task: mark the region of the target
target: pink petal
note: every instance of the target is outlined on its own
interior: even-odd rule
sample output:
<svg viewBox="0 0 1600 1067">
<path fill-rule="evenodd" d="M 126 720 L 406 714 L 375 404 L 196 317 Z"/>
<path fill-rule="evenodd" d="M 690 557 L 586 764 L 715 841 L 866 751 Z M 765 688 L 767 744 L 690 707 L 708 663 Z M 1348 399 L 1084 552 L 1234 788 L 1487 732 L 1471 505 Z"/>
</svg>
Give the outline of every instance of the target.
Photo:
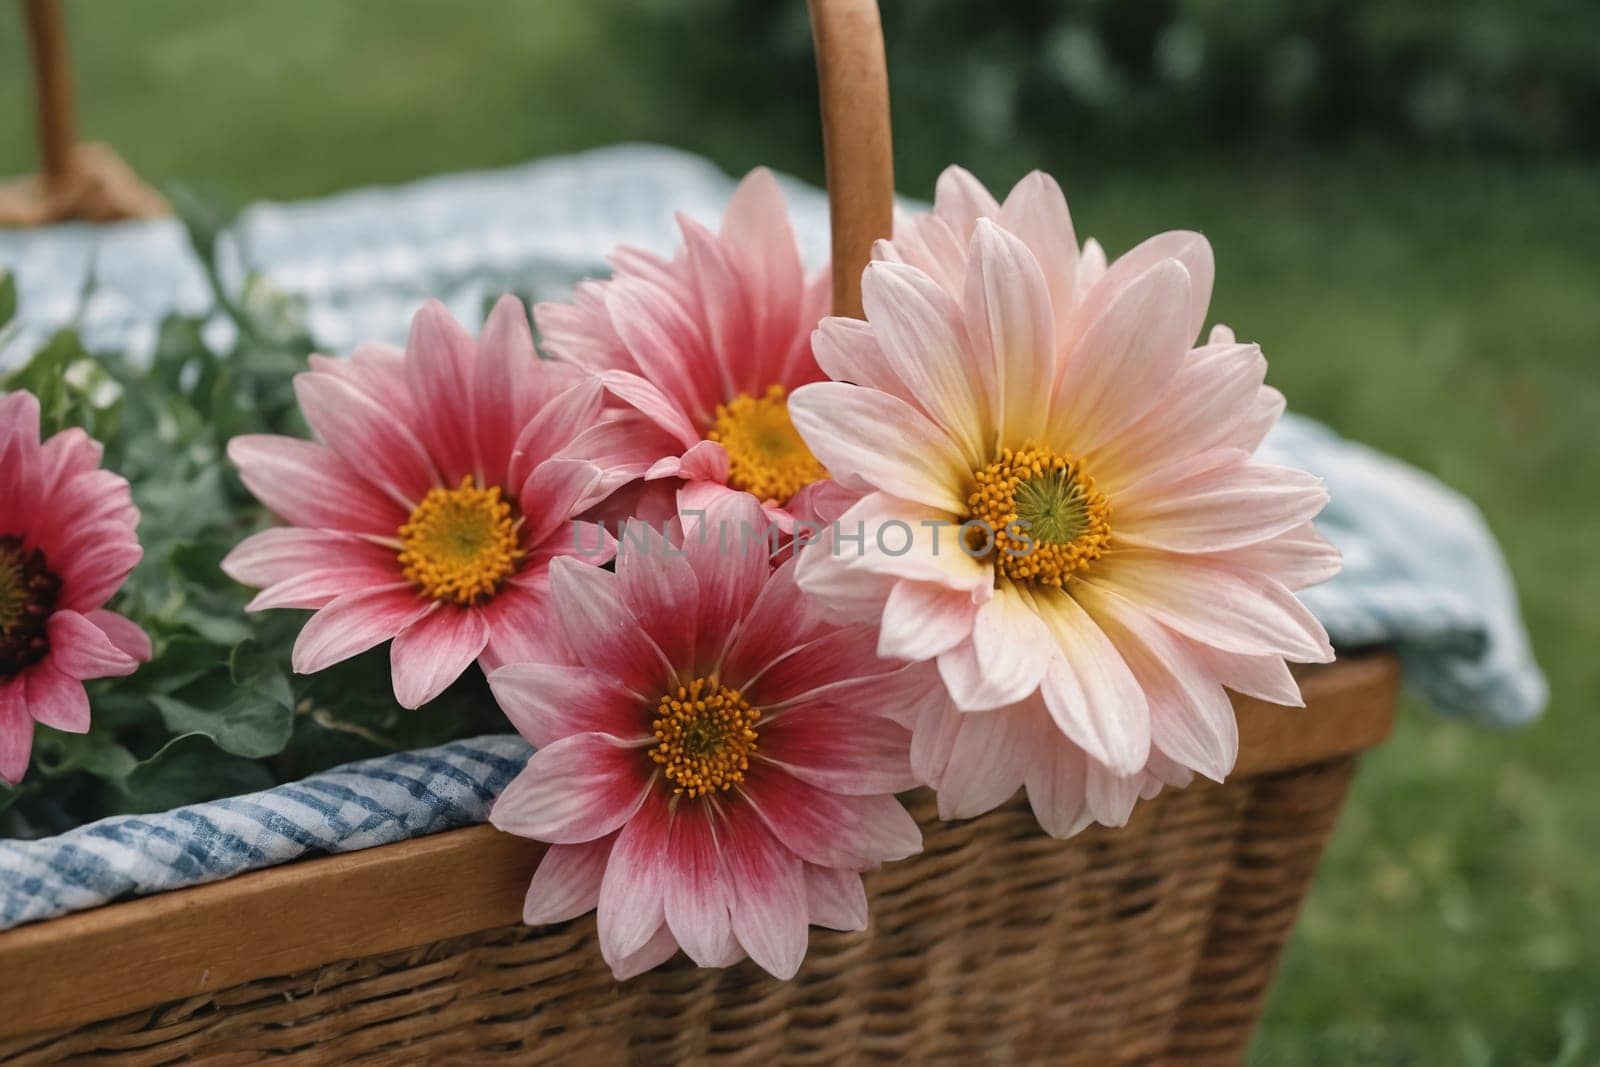
<svg viewBox="0 0 1600 1067">
<path fill-rule="evenodd" d="M 1262 543 L 1309 522 L 1329 501 L 1320 479 L 1303 471 L 1253 461 L 1245 453 L 1218 449 L 1159 471 L 1120 492 L 1114 501 L 1118 542 L 1184 553 L 1220 552 Z"/>
<path fill-rule="evenodd" d="M 890 667 L 876 655 L 870 627 L 860 625 L 828 631 L 803 644 L 795 646 L 756 675 L 747 677 L 743 684 L 750 701 L 770 710 L 819 700 L 834 689 L 851 688 L 862 678 L 878 674 Z"/>
<path fill-rule="evenodd" d="M 1048 302 L 1057 318 L 1064 318 L 1074 305 L 1077 288 L 1076 276 L 1079 250 L 1065 196 L 1054 178 L 1036 169 L 1018 182 L 1007 197 L 999 212 L 996 220 L 1003 229 L 1021 238 L 1037 261 L 1048 289 Z"/>
<path fill-rule="evenodd" d="M 505 664 L 535 660 L 552 661 L 565 657 L 566 646 L 560 635 L 549 587 L 547 566 L 532 569 L 528 564 L 480 608 L 489 628 L 489 641 L 480 657 L 479 663 L 487 673 Z"/>
<path fill-rule="evenodd" d="M 491 480 L 498 479 L 523 427 L 557 396 L 589 376 L 574 366 L 540 359 L 535 350 L 525 307 L 520 299 L 509 294 L 501 298 L 488 315 L 477 342 L 477 362 L 473 385 L 474 434 L 479 468 Z"/>
<path fill-rule="evenodd" d="M 1091 757 L 1122 774 L 1132 774 L 1144 765 L 1150 746 L 1150 719 L 1147 699 L 1115 644 L 1077 601 L 1063 590 L 1036 598 L 1043 618 L 1054 632 L 1060 657 L 1052 663 L 1040 688 L 1048 711 L 1063 734 L 1086 750 Z"/>
<path fill-rule="evenodd" d="M 1076 295 L 1078 303 L 1102 279 L 1107 269 L 1106 253 L 1098 241 L 1093 237 L 1085 238 L 1079 259 L 1076 283 Z"/>
<path fill-rule="evenodd" d="M 1107 628 L 1149 701 L 1151 743 L 1180 764 L 1221 782 L 1234 765 L 1240 737 L 1232 704 L 1220 684 L 1190 650 L 1194 647 L 1122 600 L 1101 594 L 1091 588 L 1080 594 L 1101 625 Z"/>
<path fill-rule="evenodd" d="M 410 513 L 363 478 L 329 449 L 316 443 L 271 435 L 248 435 L 233 438 L 228 445 L 228 457 L 239 469 L 244 484 L 260 502 L 286 522 L 299 526 L 363 533 L 392 538 Z"/>
<path fill-rule="evenodd" d="M 697 627 L 685 625 L 685 620 L 698 619 L 700 614 L 700 586 L 694 570 L 679 547 L 671 545 L 659 530 L 642 521 L 631 521 L 624 526 L 619 543 L 616 571 L 618 591 L 624 605 L 662 652 L 667 663 L 687 668 L 696 663 Z"/>
<path fill-rule="evenodd" d="M 952 755 L 964 719 L 970 714 L 990 714 L 986 713 L 966 713 L 957 711 L 953 702 L 947 698 L 927 701 L 922 707 L 915 722 L 910 756 L 913 770 L 921 783 L 935 789 L 939 788 Z"/>
<path fill-rule="evenodd" d="M 919 402 L 894 372 L 877 341 L 876 333 L 868 323 L 856 319 L 829 317 L 822 320 L 813 335 L 812 343 L 817 362 L 830 378 L 890 394 L 913 405 Z"/>
<path fill-rule="evenodd" d="M 1039 732 L 1033 717 L 1043 711 L 1030 703 L 989 711 L 961 713 L 958 733 L 949 760 L 938 784 L 938 806 L 940 819 L 967 819 L 993 809 L 1006 801 L 1021 787 L 1032 753 L 1039 743 Z"/>
<path fill-rule="evenodd" d="M 809 914 L 803 867 L 798 857 L 780 845 L 757 818 L 738 805 L 728 812 L 728 835 L 721 852 L 730 889 L 732 930 L 752 960 L 781 981 L 793 977 L 803 960 L 806 948 Z"/>
<path fill-rule="evenodd" d="M 651 712 L 635 697 L 591 668 L 544 663 L 514 663 L 497 669 L 488 678 L 497 703 L 521 736 L 540 749 L 573 734 L 599 733 L 624 742 L 642 742 L 650 739 Z"/>
<path fill-rule="evenodd" d="M 703 516 L 684 518 L 684 553 L 700 587 L 696 649 L 702 657 L 716 653 L 719 663 L 739 623 L 751 609 L 772 572 L 768 553 L 767 523 L 756 500 L 746 493 L 728 494 L 710 502 Z"/>
<path fill-rule="evenodd" d="M 637 367 L 612 326 L 604 305 L 608 282 L 583 281 L 573 288 L 573 303 L 544 302 L 534 305 L 533 314 L 544 350 L 554 359 L 594 373 L 615 369 L 637 372 Z"/>
<path fill-rule="evenodd" d="M 692 310 L 683 306 L 670 293 L 646 282 L 623 279 L 613 283 L 606 295 L 606 305 L 615 329 L 638 365 L 641 376 L 657 387 L 690 421 L 698 425 L 709 425 L 726 389 L 714 360 L 709 358 L 709 342 Z"/>
<path fill-rule="evenodd" d="M 1049 629 L 1040 617 L 1031 597 L 1012 582 L 1000 582 L 990 599 L 978 608 L 972 628 L 972 649 L 985 680 L 984 689 L 996 702 L 995 706 L 1017 703 L 1037 690 L 1055 654 L 1055 642 Z M 957 701 L 964 711 L 977 709 Z"/>
<path fill-rule="evenodd" d="M 614 834 L 577 845 L 548 845 L 531 881 L 524 903 L 523 922 L 531 926 L 555 924 L 576 918 L 596 908 L 603 877 L 615 840 Z"/>
<path fill-rule="evenodd" d="M 437 603 L 420 597 L 407 582 L 388 586 L 354 591 L 343 594 L 318 611 L 303 627 L 295 643 L 292 655 L 292 667 L 297 674 L 312 674 L 393 638 L 425 614 L 436 609 Z"/>
<path fill-rule="evenodd" d="M 866 490 L 879 490 L 954 514 L 965 510 L 961 489 L 971 475 L 953 441 L 937 426 L 897 397 L 844 383 L 824 382 L 804 386 L 791 396 L 788 408 L 795 427 L 818 460 L 845 486 Z"/>
<path fill-rule="evenodd" d="M 1276 580 L 1292 590 L 1299 590 L 1329 580 L 1341 570 L 1342 556 L 1333 544 L 1319 534 L 1309 522 L 1270 540 L 1219 554 L 1215 558 L 1241 570 L 1259 572 Z"/>
<path fill-rule="evenodd" d="M 1306 706 L 1298 684 L 1282 657 L 1274 655 L 1251 656 L 1225 652 L 1186 640 L 1192 656 L 1223 685 L 1241 694 L 1285 707 L 1297 708 Z"/>
<path fill-rule="evenodd" d="M 1116 775 L 1094 760 L 1089 760 L 1086 769 L 1086 798 L 1087 808 L 1097 822 L 1110 828 L 1125 826 L 1140 796 L 1146 780 L 1142 773 L 1123 776 Z"/>
<path fill-rule="evenodd" d="M 411 429 L 396 421 L 393 413 L 340 378 L 323 373 L 309 372 L 297 375 L 294 380 L 295 392 L 306 420 L 331 450 L 370 482 L 410 509 L 441 481 L 433 461 Z"/>
<path fill-rule="evenodd" d="M 879 261 L 869 264 L 863 275 L 862 294 L 865 311 L 885 360 L 929 419 L 959 447 L 954 461 L 970 470 L 981 466 L 993 442 L 995 399 L 994 360 L 974 359 L 961 305 L 923 273 L 914 268 Z"/>
<path fill-rule="evenodd" d="M 1188 324 L 1183 335 L 1186 345 L 1198 337 L 1208 309 L 1214 280 L 1214 258 L 1209 244 L 1202 234 L 1186 231 L 1171 231 L 1151 237 L 1117 259 L 1099 282 L 1084 297 L 1079 321 L 1086 321 L 1113 300 L 1120 292 L 1151 267 L 1166 259 L 1176 259 L 1187 271 L 1191 281 Z"/>
<path fill-rule="evenodd" d="M 829 792 L 855 796 L 904 792 L 918 784 L 909 762 L 910 734 L 905 728 L 883 716 L 858 706 L 825 706 L 818 709 L 785 713 L 769 725 L 760 727 L 759 758 L 778 765 L 798 779 Z"/>
<path fill-rule="evenodd" d="M 455 485 L 468 473 L 485 474 L 478 464 L 473 389 L 477 358 L 475 341 L 438 300 L 428 300 L 413 318 L 407 342 L 404 367 L 411 393 L 426 405 L 413 429 L 447 485 Z M 320 427 L 308 409 L 307 418 L 345 458 L 354 459 L 360 452 L 347 452 Z M 410 462 L 393 472 L 393 485 L 406 487 L 401 472 L 410 468 Z"/>
<path fill-rule="evenodd" d="M 893 241 L 875 241 L 872 259 L 908 264 L 928 274 L 950 295 L 959 299 L 962 293 L 967 270 L 966 255 L 971 230 L 959 237 L 947 222 L 933 215 L 911 216 L 897 210 Z"/>
<path fill-rule="evenodd" d="M 1037 440 L 1047 424 L 1048 396 L 1041 397 L 1042 384 L 1054 380 L 1056 359 L 1052 293 L 1033 254 L 1022 240 L 984 219 L 974 232 L 971 256 L 972 268 L 967 274 L 964 307 L 966 329 L 978 361 L 992 368 L 983 377 L 993 383 L 991 421 L 999 430 L 999 443 L 1014 447 Z M 1076 253 L 1068 223 L 1068 246 Z"/>
<path fill-rule="evenodd" d="M 399 572 L 395 551 L 382 548 L 348 535 L 298 527 L 274 527 L 252 535 L 234 547 L 222 561 L 221 568 L 226 575 L 244 585 L 263 588 L 301 577 L 308 572 L 326 567 L 332 557 L 344 556 L 363 561 L 384 556 L 393 564 L 391 579 Z"/>
<path fill-rule="evenodd" d="M 662 911 L 673 936 L 689 957 L 701 966 L 712 966 L 727 954 L 727 944 L 732 935 L 729 900 L 737 890 L 725 872 L 717 834 L 710 821 L 708 804 L 692 802 L 672 809 L 669 815 L 668 841 L 661 860 L 663 887 Z"/>
<path fill-rule="evenodd" d="M 895 583 L 883 605 L 881 629 L 877 649 L 879 656 L 915 661 L 932 659 L 950 650 L 971 635 L 978 608 L 969 594 L 928 583 L 902 580 Z"/>
<path fill-rule="evenodd" d="M 663 863 L 669 832 L 667 803 L 659 796 L 652 796 L 642 804 L 617 838 L 601 887 L 597 910 L 597 922 L 602 954 L 615 971 L 622 962 L 645 947 L 664 926 L 664 898 L 665 884 Z"/>
<path fill-rule="evenodd" d="M 602 838 L 632 820 L 636 812 L 647 813 L 651 807 L 641 808 L 653 782 L 649 758 L 641 747 L 624 745 L 604 735 L 591 733 L 566 736 L 535 752 L 522 772 L 504 789 L 490 813 L 490 822 L 505 832 L 555 844 L 574 844 Z M 628 838 L 626 830 L 617 846 L 619 850 Z"/>
<path fill-rule="evenodd" d="M 46 625 L 50 650 L 48 662 L 57 670 L 75 680 L 126 676 L 137 668 L 139 661 L 115 645 L 105 631 L 84 615 L 70 610 L 58 610 L 49 617 Z"/>
<path fill-rule="evenodd" d="M 772 573 L 746 612 L 723 662 L 723 675 L 730 684 L 743 688 L 777 662 L 818 638 L 825 636 L 831 628 L 824 620 L 816 604 L 801 592 L 797 584 L 798 560 L 792 559 Z"/>
<path fill-rule="evenodd" d="M 861 877 L 855 872 L 838 870 L 806 864 L 804 869 L 808 914 L 812 924 L 835 930 L 849 932 L 865 930 L 868 924 L 868 903 Z"/>
<path fill-rule="evenodd" d="M 103 631 L 117 649 L 141 663 L 148 661 L 152 655 L 151 641 L 147 634 L 135 623 L 120 615 L 105 609 L 98 609 L 85 613 L 86 618 Z"/>
<path fill-rule="evenodd" d="M 482 612 L 474 608 L 442 604 L 440 609 L 420 618 L 397 635 L 391 646 L 391 670 L 396 700 L 402 707 L 417 708 L 437 697 L 471 665 L 488 643 L 489 631 Z"/>
<path fill-rule="evenodd" d="M 575 533 L 570 526 L 571 520 L 604 499 L 603 472 L 592 464 L 582 461 L 556 458 L 545 461 L 535 468 L 519 491 L 519 497 L 524 519 L 523 542 L 531 548 L 539 548 L 549 539 L 564 538 L 570 544 Z"/>
<path fill-rule="evenodd" d="M 548 402 L 528 421 L 519 427 L 509 452 L 502 454 L 500 462 L 506 466 L 505 485 L 512 492 L 519 492 L 538 465 L 570 448 L 580 435 L 594 424 L 599 415 L 605 395 L 598 377 L 585 377 Z"/>
<path fill-rule="evenodd" d="M 318 609 L 345 593 L 394 583 L 401 578 L 402 572 L 394 551 L 358 541 L 331 538 L 322 545 L 321 557 L 300 573 L 269 585 L 246 605 L 246 610 L 252 612 L 284 607 Z"/>
<path fill-rule="evenodd" d="M 806 861 L 822 866 L 861 870 L 914 854 L 921 849 L 921 836 L 915 821 L 891 795 L 846 797 L 815 788 L 769 765 L 760 774 L 750 773 L 740 789 L 778 840 Z"/>
<path fill-rule="evenodd" d="M 677 952 L 679 947 L 667 926 L 662 922 L 641 948 L 630 954 L 609 962 L 615 981 L 623 982 L 653 969 L 672 958 Z"/>
<path fill-rule="evenodd" d="M 1153 406 L 1170 384 L 1186 356 L 1190 297 L 1190 280 L 1182 264 L 1171 259 L 1159 261 L 1116 294 L 1069 349 L 1051 401 L 1049 440 L 1070 443 L 1072 452 L 1083 454 L 1127 427 Z"/>
<path fill-rule="evenodd" d="M 1033 756 L 1026 775 L 1025 784 L 1030 805 L 1041 827 L 1052 836 L 1061 839 L 1072 837 L 1088 826 L 1093 820 L 1087 809 L 1087 762 L 1083 749 L 1057 735 L 1044 740 Z"/>
<path fill-rule="evenodd" d="M 1255 345 L 1230 345 L 1191 350 L 1166 392 L 1151 409 L 1123 432 L 1117 434 L 1085 459 L 1101 491 L 1111 494 L 1181 457 L 1224 447 L 1235 447 L 1242 421 L 1246 418 L 1266 372 L 1266 362 Z"/>
<path fill-rule="evenodd" d="M 1001 206 L 982 184 L 971 173 L 960 167 L 952 165 L 946 168 L 937 179 L 935 191 L 934 214 L 949 225 L 959 239 L 967 240 L 979 218 L 997 216 Z"/>
<path fill-rule="evenodd" d="M 39 455 L 39 482 L 41 492 L 49 497 L 77 476 L 93 471 L 99 467 L 103 453 L 103 447 L 79 427 L 69 427 L 58 432 L 42 443 Z"/>
<path fill-rule="evenodd" d="M 102 523 L 84 531 L 80 541 L 64 553 L 58 553 L 52 561 L 53 569 L 62 582 L 57 606 L 81 612 L 101 608 L 122 585 L 144 552 L 129 527 L 111 523 Z"/>
<path fill-rule="evenodd" d="M 552 594 L 566 644 L 581 662 L 644 698 L 654 699 L 663 683 L 672 676 L 673 668 L 620 599 L 616 576 L 565 557 L 554 560 L 550 568 Z"/>
<path fill-rule="evenodd" d="M 26 680 L 28 713 L 39 723 L 68 733 L 83 734 L 90 729 L 90 703 L 82 682 L 57 670 L 48 660 L 36 665 L 20 676 L 18 680 Z"/>
<path fill-rule="evenodd" d="M 0 779 L 13 786 L 21 781 L 27 770 L 30 759 L 34 729 L 34 720 L 29 712 L 25 679 L 19 676 L 0 683 Z M 0 433 L 5 423 L 0 419 Z M 5 397 L 0 397 L 0 403 L 4 403 Z M 0 407 L 0 415 L 6 411 Z"/>
<path fill-rule="evenodd" d="M 767 168 L 756 168 L 741 181 L 726 209 L 720 229 L 721 239 L 730 252 L 750 295 L 755 332 L 752 366 L 755 382 L 790 384 L 785 378 L 795 337 L 809 331 L 816 321 L 803 306 L 806 285 L 802 263 L 784 199 L 775 179 Z"/>
<path fill-rule="evenodd" d="M 701 439 L 700 433 L 685 411 L 657 386 L 637 374 L 619 370 L 603 372 L 602 379 L 605 387 L 613 396 L 634 408 L 679 442 L 686 449 Z"/>
<path fill-rule="evenodd" d="M 1304 662 L 1328 662 L 1334 655 L 1321 624 L 1286 588 L 1271 579 L 1247 574 L 1197 558 L 1129 548 L 1099 561 L 1085 581 L 1127 600 L 1157 620 L 1196 641 L 1225 651 L 1253 655 L 1276 654 Z"/>
</svg>

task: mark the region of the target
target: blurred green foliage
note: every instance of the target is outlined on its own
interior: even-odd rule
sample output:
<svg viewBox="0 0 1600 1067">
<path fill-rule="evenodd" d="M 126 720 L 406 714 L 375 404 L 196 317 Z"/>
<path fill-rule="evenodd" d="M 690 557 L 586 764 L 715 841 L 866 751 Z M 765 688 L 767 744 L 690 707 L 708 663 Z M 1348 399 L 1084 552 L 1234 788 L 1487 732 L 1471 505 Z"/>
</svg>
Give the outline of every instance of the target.
<svg viewBox="0 0 1600 1067">
<path fill-rule="evenodd" d="M 1366 760 L 1275 989 L 1252 1058 L 1263 1065 L 1600 1064 L 1600 792 L 1592 766 L 1600 744 L 1600 498 L 1600 195 L 1595 54 L 1600 6 L 1579 0 L 1124 2 L 886 0 L 901 190 L 926 197 L 941 166 L 961 161 L 998 186 L 1039 165 L 1064 180 L 1079 227 L 1115 251 L 1160 228 L 1202 229 L 1218 250 L 1215 316 L 1262 344 L 1291 405 L 1440 476 L 1476 501 L 1504 542 L 1554 698 L 1547 722 L 1509 735 L 1461 726 L 1408 703 L 1395 738 Z M 314 195 L 349 186 L 494 165 L 628 139 L 649 139 L 703 152 L 737 174 L 760 162 L 820 180 L 814 84 L 801 0 L 592 0 L 583 4 L 280 1 L 251 6 L 168 0 L 112 5 L 69 0 L 86 133 L 111 140 L 150 179 L 202 181 L 240 199 Z M 32 167 L 26 109 L 0 110 L 0 174 Z M 25 87 L 23 56 L 0 11 L 0 87 Z"/>
</svg>

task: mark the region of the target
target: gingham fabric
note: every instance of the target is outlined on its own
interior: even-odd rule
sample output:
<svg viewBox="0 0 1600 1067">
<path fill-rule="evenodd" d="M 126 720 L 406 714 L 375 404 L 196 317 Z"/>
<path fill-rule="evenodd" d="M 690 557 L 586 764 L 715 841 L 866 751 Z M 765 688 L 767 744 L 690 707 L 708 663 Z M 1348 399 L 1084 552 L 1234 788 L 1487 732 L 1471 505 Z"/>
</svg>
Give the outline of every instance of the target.
<svg viewBox="0 0 1600 1067">
<path fill-rule="evenodd" d="M 467 322 L 479 319 L 486 297 L 507 288 L 556 297 L 576 279 L 604 272 L 604 252 L 621 242 L 667 252 L 675 244 L 675 211 L 712 221 L 732 188 L 732 180 L 698 157 L 633 145 L 488 173 L 438 178 L 395 189 L 360 191 L 310 203 L 255 206 L 245 213 L 222 265 L 226 277 L 242 278 L 242 262 L 306 304 L 313 335 L 326 351 L 342 351 L 365 339 L 403 340 L 410 314 L 426 296 L 439 295 Z M 1345 569 L 1335 580 L 1303 594 L 1340 648 L 1392 643 L 1399 650 L 1411 689 L 1444 713 L 1504 727 L 1529 721 L 1542 711 L 1547 687 L 1531 655 L 1504 560 L 1475 507 L 1431 477 L 1339 436 L 1310 420 L 1289 416 L 1264 445 L 1269 460 L 1307 468 L 1327 480 L 1333 499 L 1318 523 L 1344 553 Z M 0 843 L 0 928 L 324 853 L 350 851 L 482 820 L 494 797 L 527 758 L 527 745 L 510 736 L 484 738 L 358 763 L 273 790 L 153 816 L 111 818 L 44 841 Z M 17 273 L 23 314 L 19 336 L 0 357 L 1 367 L 74 318 L 93 349 L 149 350 L 160 318 L 172 310 L 201 315 L 209 309 L 209 293 L 175 223 L 159 221 L 103 227 L 74 225 L 27 233 L 0 233 L 0 263 Z M 813 262 L 826 252 L 826 202 L 819 191 L 788 181 L 786 188 L 806 252 Z"/>
</svg>

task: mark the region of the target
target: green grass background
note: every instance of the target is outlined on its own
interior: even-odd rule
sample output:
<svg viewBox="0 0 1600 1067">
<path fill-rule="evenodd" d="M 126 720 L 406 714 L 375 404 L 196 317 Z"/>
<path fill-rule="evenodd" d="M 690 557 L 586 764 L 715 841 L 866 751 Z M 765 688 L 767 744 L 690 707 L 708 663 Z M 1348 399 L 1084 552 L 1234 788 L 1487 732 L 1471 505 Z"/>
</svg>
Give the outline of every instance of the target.
<svg viewBox="0 0 1600 1067">
<path fill-rule="evenodd" d="M 901 115 L 901 190 L 926 197 L 940 165 L 959 160 L 1000 186 L 1037 164 L 1066 184 L 1079 228 L 1118 251 L 1149 232 L 1180 226 L 1206 231 L 1219 253 L 1214 315 L 1262 343 L 1291 405 L 1436 474 L 1477 501 L 1506 547 L 1553 696 L 1548 718 L 1532 729 L 1503 734 L 1448 723 L 1408 703 L 1395 739 L 1367 760 L 1293 942 L 1252 1056 L 1259 1064 L 1600 1064 L 1600 810 L 1595 767 L 1600 731 L 1600 374 L 1600 161 L 1426 157 L 1369 145 L 1311 152 L 1126 152 L 1103 158 L 1070 137 L 996 150 L 938 141 L 938 115 Z M 220 5 L 193 0 L 69 4 L 85 135 L 112 141 L 148 179 L 196 182 L 236 200 L 314 196 L 342 188 L 500 164 L 627 139 L 655 140 L 708 153 L 734 173 L 764 161 L 818 180 L 821 164 L 803 83 L 779 118 L 738 92 L 710 101 L 674 84 L 671 57 L 653 64 L 619 0 L 573 3 L 289 2 Z M 0 12 L 0 175 L 33 166 L 25 59 L 10 8 Z"/>
</svg>

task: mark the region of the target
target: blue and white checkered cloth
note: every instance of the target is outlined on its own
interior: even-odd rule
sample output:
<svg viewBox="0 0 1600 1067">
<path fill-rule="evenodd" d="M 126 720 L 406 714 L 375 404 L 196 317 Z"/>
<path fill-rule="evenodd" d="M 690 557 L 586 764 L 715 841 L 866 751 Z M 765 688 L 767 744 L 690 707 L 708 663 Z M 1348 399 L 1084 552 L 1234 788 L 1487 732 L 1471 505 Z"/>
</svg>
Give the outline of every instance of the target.
<svg viewBox="0 0 1600 1067">
<path fill-rule="evenodd" d="M 507 288 L 558 297 L 573 281 L 605 272 L 604 253 L 621 242 L 666 252 L 675 245 L 674 211 L 714 220 L 732 189 L 732 180 L 700 158 L 667 149 L 631 145 L 483 174 L 442 177 L 395 189 L 359 191 L 316 202 L 253 207 L 244 213 L 220 268 L 235 283 L 250 269 L 305 303 L 310 329 L 324 351 L 342 351 L 367 338 L 403 341 L 411 312 L 428 296 L 442 297 L 465 322 L 479 319 L 487 297 Z M 1434 479 L 1303 418 L 1288 416 L 1263 446 L 1268 459 L 1305 468 L 1325 478 L 1333 500 L 1317 522 L 1345 555 L 1342 574 L 1303 595 L 1341 649 L 1388 643 L 1398 648 L 1411 689 L 1446 714 L 1504 727 L 1527 722 L 1542 712 L 1547 686 L 1532 657 L 1504 559 L 1476 508 Z M 44 841 L 0 842 L 0 929 L 121 899 L 210 881 L 315 854 L 352 851 L 484 820 L 494 798 L 527 759 L 528 747 L 514 736 L 481 738 L 357 763 L 272 790 L 153 816 L 113 817 Z M 109 226 L 68 225 L 37 232 L 0 234 L 0 264 L 17 274 L 22 318 L 20 334 L 0 357 L 1 368 L 74 319 L 92 348 L 146 352 L 153 346 L 160 317 L 174 311 L 198 316 L 211 308 L 210 293 L 176 223 L 167 220 Z M 808 259 L 819 260 L 826 248 L 826 200 L 814 189 L 789 181 L 786 189 Z"/>
</svg>

